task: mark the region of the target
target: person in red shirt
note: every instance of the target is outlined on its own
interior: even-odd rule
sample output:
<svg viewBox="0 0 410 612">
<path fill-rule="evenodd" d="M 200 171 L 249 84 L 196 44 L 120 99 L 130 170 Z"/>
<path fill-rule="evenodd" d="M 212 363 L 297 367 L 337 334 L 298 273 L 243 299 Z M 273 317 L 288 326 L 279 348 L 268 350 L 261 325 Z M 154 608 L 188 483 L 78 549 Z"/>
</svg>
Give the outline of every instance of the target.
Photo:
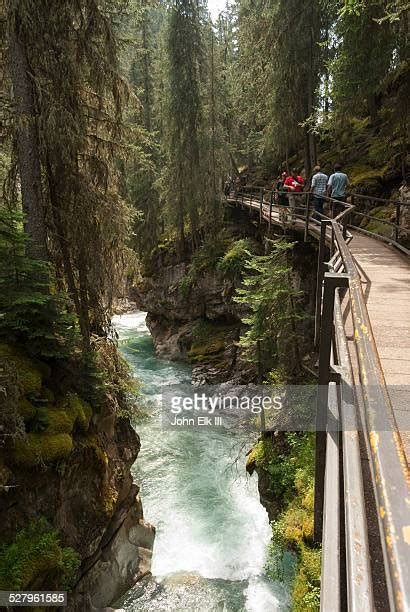
<svg viewBox="0 0 410 612">
<path fill-rule="evenodd" d="M 298 175 L 297 170 L 293 168 L 290 176 L 287 177 L 284 184 L 284 188 L 288 191 L 288 195 L 289 205 L 291 209 L 291 218 L 294 224 L 295 215 L 295 211 L 297 204 L 298 198 L 293 194 L 298 193 L 303 191 L 304 181 L 302 177 Z"/>
</svg>

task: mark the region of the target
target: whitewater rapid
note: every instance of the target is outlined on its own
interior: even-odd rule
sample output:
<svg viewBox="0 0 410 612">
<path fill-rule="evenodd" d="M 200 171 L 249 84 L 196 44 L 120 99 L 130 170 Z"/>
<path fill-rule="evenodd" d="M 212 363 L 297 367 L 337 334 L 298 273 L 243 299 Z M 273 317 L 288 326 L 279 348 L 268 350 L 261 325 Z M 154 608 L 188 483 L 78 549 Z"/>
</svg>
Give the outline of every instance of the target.
<svg viewBox="0 0 410 612">
<path fill-rule="evenodd" d="M 245 471 L 245 454 L 251 444 L 247 433 L 238 434 L 223 429 L 185 430 L 174 431 L 162 428 L 158 405 L 161 397 L 161 387 L 190 382 L 191 373 L 188 365 L 156 358 L 151 336 L 145 324 L 145 313 L 140 312 L 114 317 L 114 324 L 119 335 L 120 348 L 143 387 L 143 416 L 135 421 L 134 425 L 141 439 L 141 451 L 133 469 L 134 478 L 139 485 L 146 520 L 155 525 L 156 531 L 152 567 L 153 577 L 140 583 L 128 593 L 120 605 L 124 610 L 145 612 L 172 611 L 275 612 L 289 609 L 289 598 L 284 585 L 267 579 L 264 569 L 271 532 L 266 512 L 259 502 L 256 478 L 249 478 Z"/>
</svg>

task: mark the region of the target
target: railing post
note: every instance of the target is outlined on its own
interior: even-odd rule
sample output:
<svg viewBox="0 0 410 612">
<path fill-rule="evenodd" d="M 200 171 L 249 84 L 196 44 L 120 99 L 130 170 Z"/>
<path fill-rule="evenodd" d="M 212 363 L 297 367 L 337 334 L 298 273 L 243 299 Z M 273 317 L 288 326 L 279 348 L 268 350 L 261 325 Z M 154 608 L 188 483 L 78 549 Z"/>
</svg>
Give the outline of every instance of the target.
<svg viewBox="0 0 410 612">
<path fill-rule="evenodd" d="M 305 222 L 305 226 L 304 241 L 306 242 L 308 241 L 309 233 L 309 214 L 310 202 L 309 193 L 307 192 L 305 197 L 306 201 L 306 207 Z"/>
<path fill-rule="evenodd" d="M 328 404 L 328 387 L 331 380 L 330 360 L 333 331 L 335 292 L 338 287 L 347 287 L 349 282 L 349 275 L 326 272 L 324 276 L 323 299 L 323 310 L 321 320 L 319 356 L 319 384 L 317 400 L 316 427 L 315 470 L 314 513 L 314 540 L 319 543 L 322 538 L 324 491 L 326 460 L 326 455 Z"/>
<path fill-rule="evenodd" d="M 314 344 L 317 348 L 319 344 L 321 309 L 322 284 L 326 267 L 324 262 L 326 243 L 326 234 L 327 226 L 332 222 L 326 219 L 321 221 L 321 231 L 319 243 L 318 261 L 317 268 L 316 294 L 315 315 L 315 335 Z"/>
<path fill-rule="evenodd" d="M 259 221 L 261 225 L 263 218 L 263 196 L 264 190 L 262 187 L 260 190 L 260 208 Z"/>
<path fill-rule="evenodd" d="M 396 217 L 395 236 L 395 240 L 398 244 L 399 241 L 400 235 L 400 229 L 401 211 L 401 207 L 400 203 L 396 203 Z"/>
<path fill-rule="evenodd" d="M 269 231 L 271 228 L 271 219 L 272 215 L 273 197 L 273 191 L 271 191 L 270 194 L 269 212 Z"/>
</svg>

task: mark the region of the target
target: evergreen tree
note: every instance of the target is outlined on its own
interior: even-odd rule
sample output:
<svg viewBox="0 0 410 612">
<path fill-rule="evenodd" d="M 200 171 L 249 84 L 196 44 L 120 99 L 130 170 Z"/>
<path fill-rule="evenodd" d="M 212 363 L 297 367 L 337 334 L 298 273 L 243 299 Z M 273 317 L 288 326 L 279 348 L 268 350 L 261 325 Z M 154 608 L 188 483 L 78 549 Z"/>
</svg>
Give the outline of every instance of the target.
<svg viewBox="0 0 410 612">
<path fill-rule="evenodd" d="M 394 38 L 391 24 L 386 21 L 382 23 L 376 23 L 384 14 L 384 4 L 377 0 L 370 0 L 360 5 L 361 9 L 357 10 L 351 5 L 346 5 L 344 10 L 340 14 L 335 25 L 335 32 L 339 42 L 336 48 L 336 53 L 332 66 L 333 87 L 332 91 L 333 103 L 337 114 L 342 115 L 353 112 L 359 115 L 370 115 L 373 122 L 376 120 L 380 99 L 381 86 L 392 65 L 394 46 Z M 374 52 L 377 47 L 378 53 Z"/>
<path fill-rule="evenodd" d="M 203 115 L 201 96 L 201 74 L 203 66 L 203 40 L 201 24 L 201 8 L 196 0 L 174 0 L 170 7 L 166 43 L 168 77 L 166 95 L 166 128 L 164 138 L 164 145 L 166 153 L 166 170 L 163 177 L 163 192 L 169 213 L 177 228 L 180 255 L 183 251 L 188 220 L 193 246 L 197 244 L 198 238 L 197 233 L 199 228 L 201 200 L 204 196 L 204 181 L 200 169 L 200 132 Z"/>
<path fill-rule="evenodd" d="M 300 362 L 295 325 L 296 321 L 299 316 L 295 307 L 295 300 L 300 296 L 300 292 L 294 288 L 291 277 L 291 268 L 287 256 L 294 245 L 283 241 L 270 241 L 271 252 L 266 256 L 250 255 L 246 265 L 247 273 L 243 281 L 243 288 L 237 289 L 237 296 L 234 300 L 245 305 L 250 309 L 250 315 L 242 320 L 248 326 L 239 343 L 245 348 L 249 359 L 259 364 L 259 370 L 263 367 L 267 369 L 273 366 L 283 369 L 287 369 L 289 377 L 295 374 Z"/>
<path fill-rule="evenodd" d="M 90 0 L 75 3 L 64 1 L 58 3 L 58 8 L 53 0 L 48 0 L 34 7 L 30 0 L 19 2 L 10 2 L 8 18 L 10 46 L 10 68 L 17 111 L 15 124 L 18 146 L 18 166 L 28 233 L 32 236 L 34 245 L 44 251 L 45 226 L 47 226 L 48 242 L 53 260 L 64 276 L 66 285 L 76 310 L 85 344 L 89 346 L 92 332 L 103 333 L 108 327 L 111 304 L 123 271 L 128 215 L 127 207 L 118 195 L 118 178 L 115 164 L 123 139 L 123 123 L 122 110 L 128 91 L 119 77 L 117 36 L 115 30 L 115 14 L 121 7 L 119 2 L 115 8 L 110 1 L 97 4 Z"/>
</svg>

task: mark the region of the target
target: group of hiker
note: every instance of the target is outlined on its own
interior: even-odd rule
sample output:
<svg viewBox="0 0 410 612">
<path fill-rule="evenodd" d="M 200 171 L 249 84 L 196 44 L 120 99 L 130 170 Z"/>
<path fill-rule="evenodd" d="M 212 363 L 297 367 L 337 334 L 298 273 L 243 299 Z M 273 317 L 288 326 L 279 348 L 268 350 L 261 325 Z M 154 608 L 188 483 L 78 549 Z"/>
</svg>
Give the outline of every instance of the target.
<svg viewBox="0 0 410 612">
<path fill-rule="evenodd" d="M 289 207 L 290 219 L 295 220 L 296 209 L 304 204 L 298 194 L 309 191 L 312 197 L 316 218 L 320 218 L 324 213 L 324 206 L 326 201 L 330 201 L 333 216 L 339 214 L 344 207 L 337 202 L 346 202 L 349 180 L 347 174 L 343 172 L 341 164 L 335 164 L 333 173 L 328 176 L 319 165 L 315 166 L 311 177 L 307 182 L 295 167 L 291 172 L 283 171 L 278 177 L 272 186 L 277 195 L 277 205 L 285 207 Z M 236 196 L 247 183 L 247 175 L 240 174 L 234 177 L 228 176 L 224 186 L 224 192 L 227 197 L 232 193 Z M 286 221 L 287 215 L 287 208 L 280 212 L 281 219 Z"/>
<path fill-rule="evenodd" d="M 336 202 L 345 202 L 347 195 L 347 189 L 349 185 L 349 180 L 347 175 L 343 172 L 341 164 L 335 164 L 333 173 L 329 176 L 323 171 L 319 165 L 315 166 L 312 177 L 306 186 L 303 177 L 298 173 L 296 168 L 292 169 L 290 175 L 284 170 L 272 187 L 277 193 L 278 206 L 290 206 L 292 219 L 298 204 L 298 198 L 297 194 L 305 191 L 307 186 L 312 196 L 315 212 L 319 218 L 324 214 L 324 204 L 326 198 L 331 198 L 333 213 L 336 217 L 343 207 Z"/>
<path fill-rule="evenodd" d="M 329 203 L 330 214 L 335 218 L 343 209 L 343 205 L 337 202 L 345 202 L 347 197 L 347 189 L 350 183 L 347 174 L 343 172 L 341 164 L 335 164 L 333 173 L 328 176 L 319 165 L 315 166 L 311 177 L 307 182 L 295 167 L 291 172 L 283 171 L 273 183 L 272 188 L 276 195 L 276 202 L 279 206 L 279 216 L 281 221 L 287 222 L 290 215 L 291 223 L 295 222 L 297 208 L 306 205 L 299 194 L 310 192 L 314 208 L 314 217 L 319 220 L 325 214 L 324 210 L 325 202 Z M 247 184 L 247 175 L 242 173 L 235 176 L 228 176 L 224 186 L 224 192 L 227 198 L 230 194 L 237 196 Z"/>
</svg>

